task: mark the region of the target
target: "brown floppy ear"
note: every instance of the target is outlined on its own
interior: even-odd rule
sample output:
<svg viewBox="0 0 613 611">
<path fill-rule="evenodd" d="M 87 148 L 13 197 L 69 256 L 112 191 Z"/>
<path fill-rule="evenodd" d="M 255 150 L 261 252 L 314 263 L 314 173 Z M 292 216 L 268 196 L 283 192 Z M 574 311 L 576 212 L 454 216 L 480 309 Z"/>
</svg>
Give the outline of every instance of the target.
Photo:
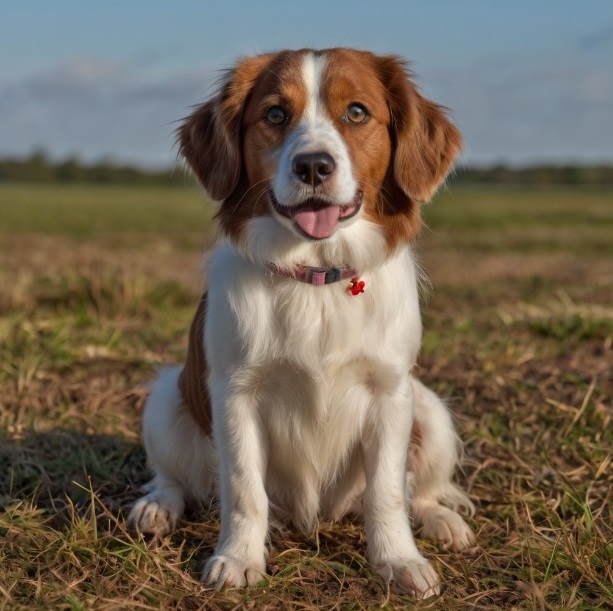
<svg viewBox="0 0 613 611">
<path fill-rule="evenodd" d="M 273 53 L 241 60 L 224 78 L 217 94 L 207 102 L 197 108 L 183 123 L 177 131 L 177 141 L 179 145 L 179 151 L 210 196 L 215 200 L 222 201 L 231 195 L 239 181 L 242 165 L 241 140 L 241 120 L 247 99 L 258 77 L 273 58 Z"/>
<path fill-rule="evenodd" d="M 386 88 L 391 116 L 391 125 L 393 144 L 393 173 L 395 181 L 406 195 L 419 202 L 428 202 L 447 175 L 455 158 L 462 146 L 462 137 L 457 128 L 448 120 L 444 108 L 422 97 L 412 83 L 405 62 L 394 56 L 379 57 L 379 72 Z"/>
</svg>

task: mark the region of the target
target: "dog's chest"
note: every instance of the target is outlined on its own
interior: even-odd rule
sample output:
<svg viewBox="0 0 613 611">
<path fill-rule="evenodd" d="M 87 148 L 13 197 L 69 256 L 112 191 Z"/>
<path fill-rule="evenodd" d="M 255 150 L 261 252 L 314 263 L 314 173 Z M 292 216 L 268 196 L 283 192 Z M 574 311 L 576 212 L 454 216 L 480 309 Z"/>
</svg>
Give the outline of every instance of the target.
<svg viewBox="0 0 613 611">
<path fill-rule="evenodd" d="M 351 296 L 346 289 L 347 282 L 321 287 L 312 287 L 283 279 L 275 288 L 271 301 L 270 335 L 275 338 L 276 347 L 281 358 L 301 364 L 304 368 L 323 373 L 344 362 L 366 357 L 375 353 L 372 337 L 382 337 L 385 330 L 376 311 L 382 309 L 372 293 Z"/>
<path fill-rule="evenodd" d="M 336 287 L 304 287 L 284 283 L 277 291 L 271 305 L 273 313 L 269 321 L 271 336 L 275 337 L 273 354 L 279 355 L 259 372 L 260 393 L 258 399 L 268 439 L 269 472 L 267 487 L 273 502 L 288 511 L 299 524 L 309 524 L 318 512 L 329 510 L 320 504 L 321 495 L 348 467 L 364 433 L 374 422 L 379 402 L 400 391 L 400 379 L 406 379 L 411 359 L 409 321 L 401 303 L 392 301 L 375 279 L 366 277 L 369 292 L 354 296 L 347 293 L 345 283 Z M 328 293 L 325 288 L 338 288 Z"/>
<path fill-rule="evenodd" d="M 347 290 L 349 282 L 345 281 L 323 286 L 312 286 L 289 278 L 269 276 L 257 266 L 246 262 L 228 248 L 217 252 L 211 267 L 205 344 L 212 378 L 233 376 L 238 370 L 253 378 L 254 387 L 264 386 L 270 394 L 290 380 L 302 388 L 303 403 L 309 398 L 318 403 L 333 392 L 336 382 L 349 371 L 364 372 L 370 386 L 377 381 L 376 370 L 407 372 L 415 360 L 421 339 L 421 330 L 414 263 L 410 252 L 402 253 L 372 273 L 364 275 L 365 292 L 354 296 Z"/>
</svg>

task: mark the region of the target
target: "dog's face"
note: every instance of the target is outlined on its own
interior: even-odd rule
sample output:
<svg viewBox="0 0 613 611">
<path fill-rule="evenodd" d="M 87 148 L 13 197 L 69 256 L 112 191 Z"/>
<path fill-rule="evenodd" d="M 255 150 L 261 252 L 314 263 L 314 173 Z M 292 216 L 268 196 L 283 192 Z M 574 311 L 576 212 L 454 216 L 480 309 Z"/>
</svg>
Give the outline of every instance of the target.
<svg viewBox="0 0 613 611">
<path fill-rule="evenodd" d="M 461 136 L 440 107 L 422 97 L 411 82 L 402 62 L 394 57 L 380 57 L 370 53 L 346 49 L 285 51 L 242 60 L 226 77 L 217 96 L 196 110 L 179 129 L 180 151 L 211 196 L 222 203 L 219 215 L 222 230 L 237 243 L 245 240 L 245 232 L 257 231 L 302 241 L 325 244 L 360 239 L 359 226 L 377 229 L 390 252 L 415 237 L 420 227 L 419 203 L 429 200 L 446 175 L 461 145 Z"/>
</svg>

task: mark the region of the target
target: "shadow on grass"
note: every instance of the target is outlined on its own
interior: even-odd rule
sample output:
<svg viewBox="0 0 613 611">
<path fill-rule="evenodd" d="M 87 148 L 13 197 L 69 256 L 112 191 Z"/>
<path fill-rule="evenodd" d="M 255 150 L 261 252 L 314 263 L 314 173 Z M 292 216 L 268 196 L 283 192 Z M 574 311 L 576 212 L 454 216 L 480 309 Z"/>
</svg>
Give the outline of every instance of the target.
<svg viewBox="0 0 613 611">
<path fill-rule="evenodd" d="M 71 505 L 78 509 L 89 503 L 92 492 L 114 513 L 125 510 L 138 495 L 141 486 L 147 479 L 145 452 L 141 445 L 125 441 L 110 435 L 91 435 L 69 430 L 55 430 L 49 432 L 28 434 L 21 439 L 12 439 L 0 435 L 0 506 L 6 507 L 17 501 L 28 501 L 53 514 L 61 515 L 61 508 Z"/>
</svg>

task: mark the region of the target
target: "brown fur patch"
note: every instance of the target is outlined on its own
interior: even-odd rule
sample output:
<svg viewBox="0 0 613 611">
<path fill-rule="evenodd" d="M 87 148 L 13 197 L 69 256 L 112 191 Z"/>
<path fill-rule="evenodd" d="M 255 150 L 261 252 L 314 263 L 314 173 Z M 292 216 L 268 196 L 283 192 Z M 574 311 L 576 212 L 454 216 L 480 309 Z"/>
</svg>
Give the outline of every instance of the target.
<svg viewBox="0 0 613 611">
<path fill-rule="evenodd" d="M 352 169 L 360 188 L 364 193 L 364 214 L 367 219 L 385 227 L 388 241 L 395 236 L 394 228 L 396 223 L 393 218 L 404 211 L 391 203 L 392 194 L 385 189 L 386 176 L 393 156 L 392 141 L 390 134 L 390 114 L 386 93 L 374 65 L 374 56 L 370 53 L 346 49 L 333 49 L 328 52 L 328 65 L 321 88 L 323 100 L 329 116 L 346 143 L 352 163 Z M 370 116 L 364 123 L 352 124 L 342 119 L 348 106 L 356 102 L 362 104 Z"/>
<path fill-rule="evenodd" d="M 212 435 L 212 420 L 210 400 L 206 381 L 207 369 L 203 338 L 207 301 L 207 296 L 205 292 L 200 302 L 190 329 L 188 351 L 185 364 L 179 378 L 179 387 L 184 403 L 198 424 L 206 435 Z"/>
<path fill-rule="evenodd" d="M 387 230 L 386 237 L 391 251 L 400 244 L 409 242 L 417 236 L 421 228 L 421 203 L 429 201 L 447 174 L 455 157 L 461 148 L 461 134 L 448 120 L 442 108 L 424 98 L 419 94 L 403 61 L 393 56 L 370 56 L 385 92 L 390 118 L 389 127 L 393 153 L 393 158 L 380 191 L 375 220 L 379 221 Z"/>
<path fill-rule="evenodd" d="M 392 121 L 392 135 L 395 150 L 393 170 L 395 179 L 407 196 L 419 202 L 428 202 L 446 176 L 455 157 L 461 148 L 462 140 L 460 132 L 448 120 L 444 108 L 422 97 L 411 80 L 405 62 L 394 56 L 380 57 L 374 56 L 378 72 L 387 93 Z"/>
<path fill-rule="evenodd" d="M 285 51 L 277 54 L 262 73 L 248 96 L 244 101 L 245 105 L 242 121 L 242 165 L 239 186 L 224 202 L 218 214 L 218 218 L 223 231 L 235 241 L 239 241 L 243 227 L 250 218 L 271 215 L 267 194 L 274 171 L 270 161 L 272 153 L 281 146 L 286 134 L 294 128 L 302 115 L 306 104 L 306 89 L 302 81 L 301 64 L 305 51 Z M 282 106 L 288 113 L 289 117 L 287 123 L 281 126 L 273 126 L 264 121 L 264 115 L 271 106 Z"/>
<path fill-rule="evenodd" d="M 200 106 L 185 121 L 177 132 L 180 153 L 185 159 L 204 187 L 213 199 L 223 201 L 233 193 L 238 185 L 242 167 L 241 136 L 241 123 L 247 97 L 266 66 L 271 62 L 275 55 L 262 55 L 245 59 L 238 63 L 234 69 L 228 72 L 217 95 L 206 103 Z"/>
</svg>

